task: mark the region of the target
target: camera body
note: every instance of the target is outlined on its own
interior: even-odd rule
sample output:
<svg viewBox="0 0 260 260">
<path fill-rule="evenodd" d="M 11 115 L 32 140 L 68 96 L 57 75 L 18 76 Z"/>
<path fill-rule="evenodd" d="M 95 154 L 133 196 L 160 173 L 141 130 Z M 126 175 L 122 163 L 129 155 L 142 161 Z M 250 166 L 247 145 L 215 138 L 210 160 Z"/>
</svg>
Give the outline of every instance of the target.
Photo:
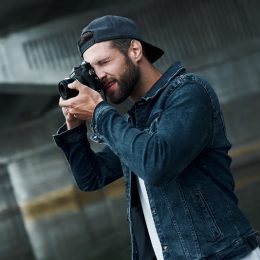
<svg viewBox="0 0 260 260">
<path fill-rule="evenodd" d="M 72 83 L 73 81 L 77 80 L 83 84 L 99 92 L 102 90 L 101 83 L 90 63 L 84 62 L 82 64 L 76 67 L 74 67 L 71 73 L 67 79 L 61 80 L 58 84 L 58 90 L 61 97 L 65 100 L 74 97 L 78 95 L 78 90 L 68 88 L 68 84 Z"/>
</svg>

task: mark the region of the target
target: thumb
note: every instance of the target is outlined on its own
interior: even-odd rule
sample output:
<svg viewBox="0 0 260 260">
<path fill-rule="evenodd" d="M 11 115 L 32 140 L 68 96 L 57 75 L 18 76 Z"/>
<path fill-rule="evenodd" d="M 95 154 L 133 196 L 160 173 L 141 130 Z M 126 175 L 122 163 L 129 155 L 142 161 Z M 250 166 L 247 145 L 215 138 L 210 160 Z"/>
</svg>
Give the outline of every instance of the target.
<svg viewBox="0 0 260 260">
<path fill-rule="evenodd" d="M 73 89 L 80 91 L 81 86 L 82 84 L 77 80 L 73 81 L 72 83 L 68 84 L 68 88 Z"/>
</svg>

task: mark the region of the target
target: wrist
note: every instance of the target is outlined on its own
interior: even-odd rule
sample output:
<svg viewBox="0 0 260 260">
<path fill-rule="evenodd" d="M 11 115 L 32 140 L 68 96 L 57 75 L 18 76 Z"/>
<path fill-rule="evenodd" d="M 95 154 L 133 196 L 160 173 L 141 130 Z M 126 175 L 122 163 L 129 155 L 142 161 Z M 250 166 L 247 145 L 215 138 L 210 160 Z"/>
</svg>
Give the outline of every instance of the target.
<svg viewBox="0 0 260 260">
<path fill-rule="evenodd" d="M 117 110 L 105 101 L 103 99 L 103 101 L 97 104 L 94 110 L 93 115 L 90 126 L 93 132 L 96 133 L 97 133 L 98 129 L 98 124 L 102 123 L 102 119 L 106 112 L 111 111 L 109 110 L 115 111 Z"/>
<path fill-rule="evenodd" d="M 85 122 L 82 120 L 75 120 L 73 121 L 66 121 L 66 125 L 68 130 L 70 130 L 79 126 L 83 124 Z"/>
</svg>

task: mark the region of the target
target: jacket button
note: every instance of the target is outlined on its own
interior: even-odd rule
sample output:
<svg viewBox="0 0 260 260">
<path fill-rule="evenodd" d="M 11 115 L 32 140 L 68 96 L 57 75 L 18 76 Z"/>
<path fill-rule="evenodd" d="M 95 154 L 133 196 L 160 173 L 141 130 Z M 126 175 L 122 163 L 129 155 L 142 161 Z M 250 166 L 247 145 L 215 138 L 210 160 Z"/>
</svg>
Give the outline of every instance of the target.
<svg viewBox="0 0 260 260">
<path fill-rule="evenodd" d="M 162 247 L 163 251 L 166 251 L 168 248 L 169 247 L 165 245 Z"/>
</svg>

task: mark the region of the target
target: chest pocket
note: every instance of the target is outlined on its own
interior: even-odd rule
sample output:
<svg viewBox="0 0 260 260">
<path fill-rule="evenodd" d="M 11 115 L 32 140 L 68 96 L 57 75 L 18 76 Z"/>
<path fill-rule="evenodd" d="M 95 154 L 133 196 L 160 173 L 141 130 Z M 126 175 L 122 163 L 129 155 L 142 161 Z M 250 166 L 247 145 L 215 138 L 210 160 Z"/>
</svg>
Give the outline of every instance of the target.
<svg viewBox="0 0 260 260">
<path fill-rule="evenodd" d="M 158 111 L 157 112 L 152 114 L 148 121 L 146 125 L 146 127 L 144 131 L 148 133 L 150 135 L 152 135 L 156 133 L 158 128 L 159 123 L 162 112 L 162 110 Z"/>
</svg>

